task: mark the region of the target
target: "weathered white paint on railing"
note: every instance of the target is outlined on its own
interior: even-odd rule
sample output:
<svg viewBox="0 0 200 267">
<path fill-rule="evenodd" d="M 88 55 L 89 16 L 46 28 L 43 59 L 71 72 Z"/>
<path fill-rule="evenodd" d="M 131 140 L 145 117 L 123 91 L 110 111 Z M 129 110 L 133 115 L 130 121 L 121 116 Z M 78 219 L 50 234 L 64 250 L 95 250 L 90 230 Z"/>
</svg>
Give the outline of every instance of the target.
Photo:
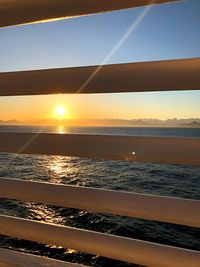
<svg viewBox="0 0 200 267">
<path fill-rule="evenodd" d="M 103 256 L 132 263 L 140 264 L 145 266 L 160 267 L 199 267 L 200 257 L 200 252 L 184 249 L 143 241 L 111 235 L 105 234 L 84 230 L 50 224 L 0 215 L 0 234 L 16 237 L 22 239 L 61 246 L 96 255 Z"/>
<path fill-rule="evenodd" d="M 93 14 L 103 12 L 116 10 L 129 8 L 161 3 L 179 1 L 177 0 L 83 0 L 42 0 L 38 1 L 34 0 L 13 0 L 11 1 L 0 1 L 0 27 L 29 23 L 54 19 L 61 19 Z"/>
<path fill-rule="evenodd" d="M 71 134 L 29 133 L 0 132 L 0 152 L 22 153 L 27 154 L 32 154 L 61 155 L 81 157 L 101 159 L 126 160 L 143 162 L 162 163 L 189 164 L 200 165 L 200 138 L 164 137 L 142 137 L 128 136 L 94 135 Z"/>
<path fill-rule="evenodd" d="M 194 59 L 186 59 L 146 62 L 133 63 L 98 66 L 77 67 L 57 69 L 38 70 L 0 73 L 0 96 L 23 95 L 36 95 L 45 94 L 68 93 L 104 93 L 154 91 L 183 90 L 199 90 L 200 86 L 200 58 L 196 58 Z M 90 77 L 98 70 L 98 71 L 90 81 Z"/>
<path fill-rule="evenodd" d="M 0 197 L 27 201 L 39 203 L 43 203 L 65 207 L 75 208 L 92 211 L 140 218 L 166 222 L 198 227 L 200 227 L 200 201 L 194 200 L 166 197 L 144 194 L 139 194 L 135 193 L 100 189 L 65 185 L 36 182 L 32 182 L 23 180 L 0 178 Z"/>
<path fill-rule="evenodd" d="M 6 249 L 0 248 L 0 267 L 87 267 L 85 266 L 61 261 L 33 255 L 29 254 Z"/>
</svg>

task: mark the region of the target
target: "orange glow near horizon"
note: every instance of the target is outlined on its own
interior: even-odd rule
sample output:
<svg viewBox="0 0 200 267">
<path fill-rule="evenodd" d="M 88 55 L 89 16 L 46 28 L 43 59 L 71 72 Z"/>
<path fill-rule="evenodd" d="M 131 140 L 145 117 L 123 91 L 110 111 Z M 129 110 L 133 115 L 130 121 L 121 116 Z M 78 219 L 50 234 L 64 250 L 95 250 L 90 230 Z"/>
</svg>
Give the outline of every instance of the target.
<svg viewBox="0 0 200 267">
<path fill-rule="evenodd" d="M 79 94 L 65 95 L 59 94 L 55 95 L 35 96 L 7 97 L 2 98 L 0 104 L 0 120 L 6 121 L 11 120 L 15 123 L 15 119 L 18 123 L 27 124 L 50 125 L 79 125 L 83 126 L 88 124 L 97 125 L 104 123 L 104 120 L 111 119 L 121 119 L 126 120 L 147 118 L 145 119 L 161 119 L 163 120 L 177 118 L 177 119 L 186 118 L 199 118 L 199 104 L 198 97 L 195 98 L 191 95 L 195 92 L 183 92 L 164 92 L 124 94 L 107 94 L 89 95 Z M 200 94 L 200 91 L 195 93 Z"/>
</svg>

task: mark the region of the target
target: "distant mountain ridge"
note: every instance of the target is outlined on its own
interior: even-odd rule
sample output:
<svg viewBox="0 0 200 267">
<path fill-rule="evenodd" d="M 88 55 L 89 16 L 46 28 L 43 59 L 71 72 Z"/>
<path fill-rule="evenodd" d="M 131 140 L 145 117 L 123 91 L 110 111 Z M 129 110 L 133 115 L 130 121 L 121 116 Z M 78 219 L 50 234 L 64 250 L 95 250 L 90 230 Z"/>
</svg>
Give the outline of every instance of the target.
<svg viewBox="0 0 200 267">
<path fill-rule="evenodd" d="M 180 127 L 191 127 L 192 129 L 192 127 L 196 128 L 200 128 L 200 123 L 196 121 L 193 121 L 193 122 L 181 124 Z"/>
<path fill-rule="evenodd" d="M 0 124 L 16 124 L 21 123 L 15 119 L 7 120 L 1 120 L 0 118 Z"/>
<path fill-rule="evenodd" d="M 163 120 L 157 119 L 145 119 L 147 118 L 141 119 L 96 119 L 66 119 L 60 120 L 56 119 L 52 118 L 54 119 L 41 119 L 29 121 L 24 122 L 26 121 L 21 122 L 15 119 L 9 120 L 1 120 L 0 118 L 0 124 L 3 125 L 13 124 L 22 125 L 56 125 L 61 124 L 71 126 L 112 126 L 143 127 L 185 127 L 196 128 L 200 127 L 200 118 L 177 119 L 176 118 L 172 119 Z"/>
</svg>

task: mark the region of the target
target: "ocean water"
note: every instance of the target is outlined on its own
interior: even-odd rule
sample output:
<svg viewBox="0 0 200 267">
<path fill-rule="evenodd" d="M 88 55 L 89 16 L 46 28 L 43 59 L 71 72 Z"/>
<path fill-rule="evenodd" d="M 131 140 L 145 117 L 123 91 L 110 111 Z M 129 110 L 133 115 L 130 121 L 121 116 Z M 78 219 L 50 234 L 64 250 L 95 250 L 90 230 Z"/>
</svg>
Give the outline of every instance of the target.
<svg viewBox="0 0 200 267">
<path fill-rule="evenodd" d="M 55 156 L 27 155 L 21 155 L 6 153 L 0 153 L 0 177 L 6 177 L 37 181 L 93 187 L 153 194 L 165 196 L 174 196 L 193 199 L 200 199 L 200 167 L 181 165 L 142 163 L 119 161 L 112 161 L 96 160 L 73 157 Z M 76 209 L 64 208 L 47 205 L 4 199 L 0 199 L 0 213 L 10 215 L 69 226 L 140 239 L 154 242 L 182 247 L 196 250 L 200 250 L 200 229 L 189 227 L 125 217 L 103 214 L 98 214 Z M 61 125 L 57 127 L 47 127 L 43 128 L 34 126 L 0 126 L 0 131 L 37 132 L 72 133 L 99 134 L 132 135 L 139 136 L 173 136 L 200 137 L 200 129 L 153 128 L 108 127 L 65 127 Z M 135 265 L 108 259 L 94 255 L 90 255 L 65 248 L 48 245 L 2 236 L 0 236 L 0 247 L 8 248 L 67 261 L 76 262 L 96 266 L 137 266 Z"/>
</svg>

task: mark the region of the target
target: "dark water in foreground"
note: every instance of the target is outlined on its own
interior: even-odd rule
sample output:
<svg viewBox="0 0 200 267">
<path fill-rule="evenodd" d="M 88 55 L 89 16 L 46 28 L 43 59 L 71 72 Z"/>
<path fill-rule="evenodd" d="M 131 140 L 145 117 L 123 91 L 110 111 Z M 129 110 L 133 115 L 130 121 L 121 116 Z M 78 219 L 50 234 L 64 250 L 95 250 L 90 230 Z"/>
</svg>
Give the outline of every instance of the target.
<svg viewBox="0 0 200 267">
<path fill-rule="evenodd" d="M 162 165 L 158 164 L 115 161 L 109 161 L 85 159 L 72 157 L 54 156 L 26 155 L 20 155 L 5 153 L 0 153 L 0 177 L 7 177 L 38 181 L 84 186 L 130 191 L 142 193 L 149 193 L 153 194 L 195 199 L 200 199 L 200 167 L 177 165 Z M 42 221 L 103 232 L 146 240 L 159 243 L 172 245 L 191 249 L 200 250 L 200 229 L 188 227 L 142 220 L 132 218 L 109 215 L 95 214 L 85 211 L 57 207 L 40 204 L 1 199 L 0 202 L 0 213 L 17 216 Z M 26 251 L 38 255 L 42 255 L 66 261 L 71 261 L 96 266 L 133 266 L 135 265 L 111 260 L 101 257 L 88 255 L 74 251 L 70 249 L 59 248 L 51 245 L 45 245 L 27 241 L 0 236 L 0 246 L 21 251 Z M 60 130 L 52 127 L 49 127 L 41 130 L 46 132 L 89 133 L 131 135 L 177 136 L 185 136 L 200 137 L 200 129 L 151 128 L 99 128 L 95 127 L 91 128 L 87 127 L 81 128 L 74 127 L 66 129 L 60 126 Z M 0 126 L 0 131 L 15 131 L 36 132 L 40 129 L 36 127 L 26 127 Z"/>
</svg>

